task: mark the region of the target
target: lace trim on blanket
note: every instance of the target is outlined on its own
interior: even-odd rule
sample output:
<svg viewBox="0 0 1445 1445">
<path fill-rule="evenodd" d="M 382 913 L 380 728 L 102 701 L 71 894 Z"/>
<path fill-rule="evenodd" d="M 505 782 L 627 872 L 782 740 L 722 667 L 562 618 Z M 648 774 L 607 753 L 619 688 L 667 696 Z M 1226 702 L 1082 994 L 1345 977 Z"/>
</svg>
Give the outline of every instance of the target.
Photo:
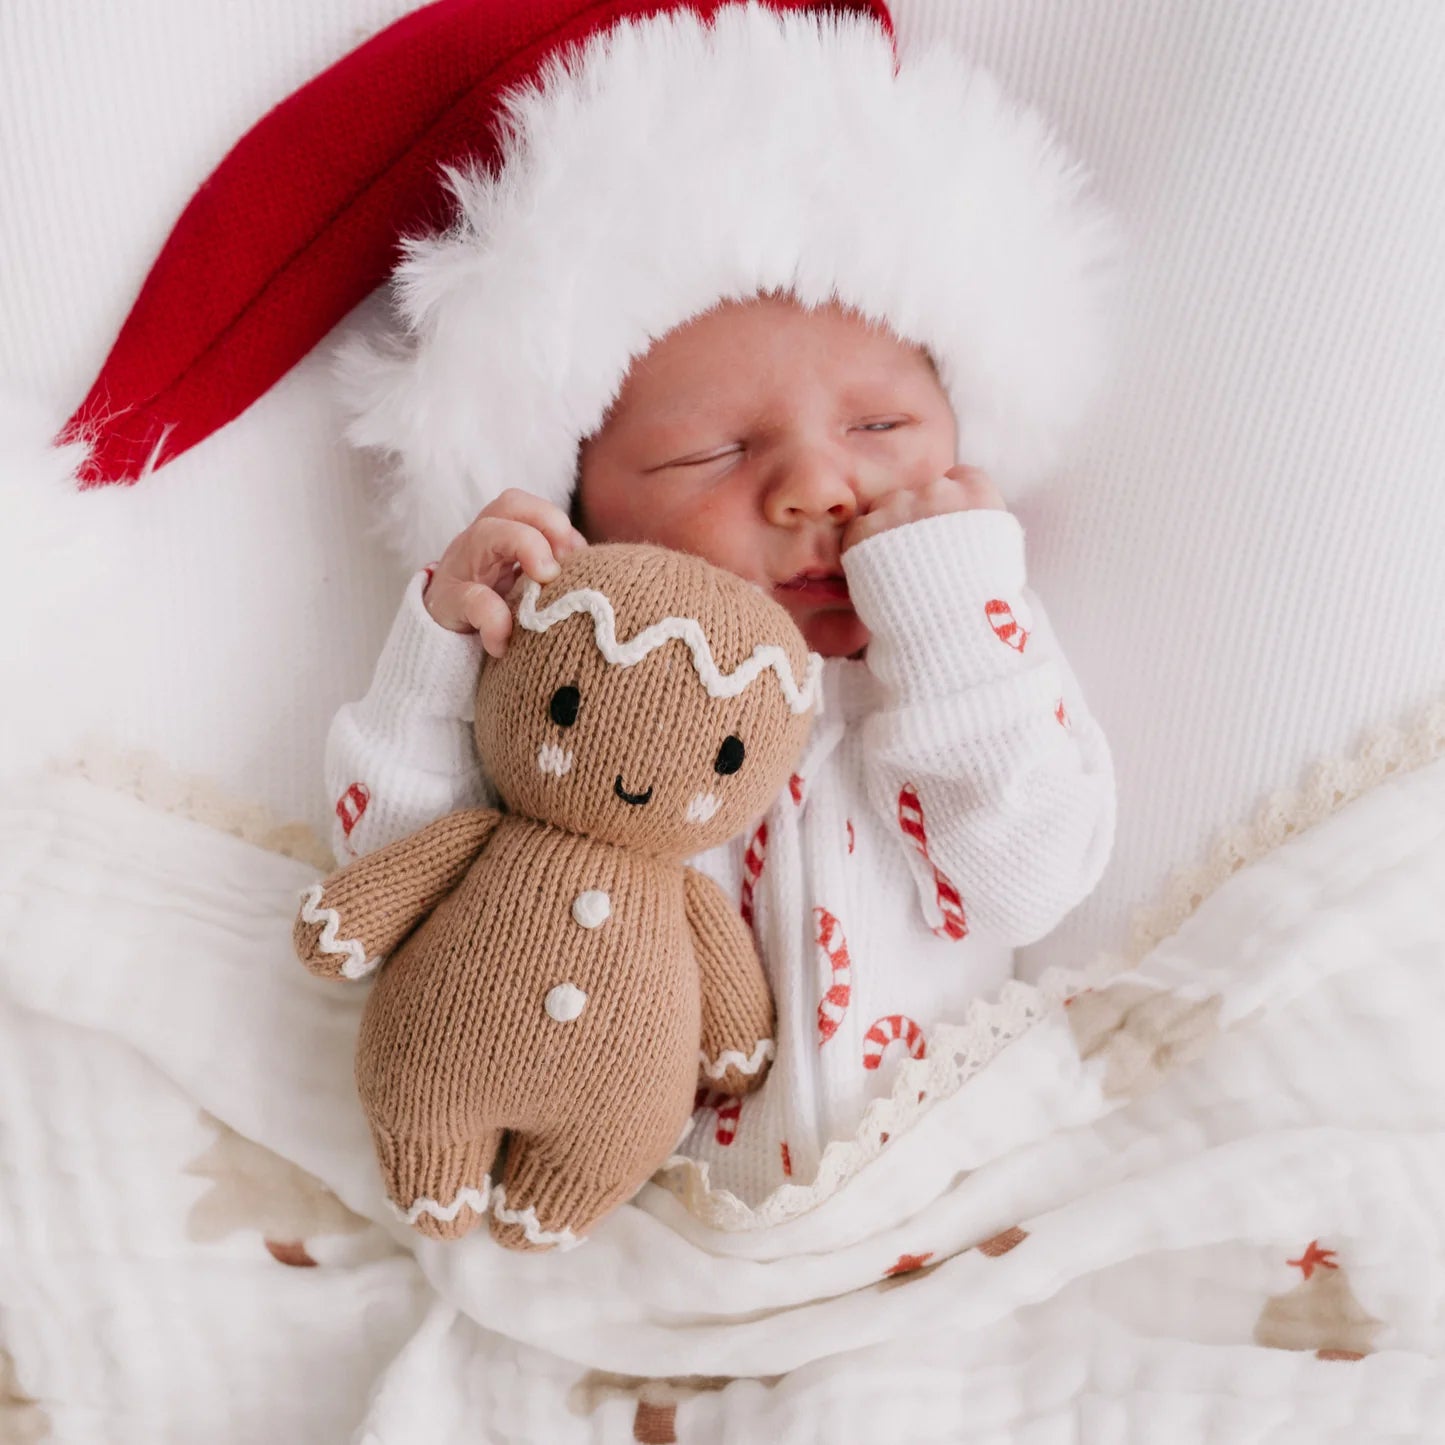
<svg viewBox="0 0 1445 1445">
<path fill-rule="evenodd" d="M 126 793 L 157 810 L 187 818 L 265 849 L 309 864 L 328 875 L 336 866 L 330 848 L 310 825 L 304 822 L 282 822 L 267 806 L 238 799 L 209 778 L 181 773 L 162 757 L 150 751 L 118 749 L 100 739 L 85 739 L 78 754 L 50 763 L 51 772 L 83 779 L 115 791 Z"/>
<path fill-rule="evenodd" d="M 1141 960 L 1161 942 L 1171 936 L 1231 875 L 1321 822 L 1386 779 L 1407 772 L 1445 754 L 1445 696 L 1426 706 L 1404 730 L 1390 725 L 1368 734 L 1353 757 L 1332 759 L 1316 765 L 1307 783 L 1295 792 L 1284 791 L 1271 795 L 1250 823 L 1228 831 L 1218 838 L 1203 863 L 1174 872 L 1154 906 L 1135 912 L 1126 955 L 1131 966 Z"/>
<path fill-rule="evenodd" d="M 883 1136 L 897 1137 L 933 1106 L 955 1093 L 999 1053 L 1070 996 L 1135 966 L 1159 943 L 1173 934 L 1231 875 L 1332 815 L 1379 783 L 1445 755 L 1445 700 L 1444 696 L 1428 706 L 1404 731 L 1389 725 L 1368 735 L 1353 758 L 1337 758 L 1317 765 L 1302 789 L 1271 795 L 1251 823 L 1229 831 L 1214 844 L 1204 862 L 1174 873 L 1156 905 L 1136 914 L 1126 955 L 1103 954 L 1082 970 L 1049 969 L 1035 986 L 1016 980 L 1006 983 L 996 998 L 974 1000 L 961 1024 L 934 1026 L 927 1057 L 901 1063 L 890 1094 L 870 1104 L 853 1138 L 833 1140 L 825 1149 L 815 1179 L 809 1184 L 783 1185 L 754 1207 L 727 1191 L 711 1189 L 708 1163 L 675 1154 L 652 1181 L 677 1196 L 691 1214 L 710 1226 L 728 1232 L 754 1231 L 793 1219 L 822 1203 L 883 1150 Z"/>
</svg>

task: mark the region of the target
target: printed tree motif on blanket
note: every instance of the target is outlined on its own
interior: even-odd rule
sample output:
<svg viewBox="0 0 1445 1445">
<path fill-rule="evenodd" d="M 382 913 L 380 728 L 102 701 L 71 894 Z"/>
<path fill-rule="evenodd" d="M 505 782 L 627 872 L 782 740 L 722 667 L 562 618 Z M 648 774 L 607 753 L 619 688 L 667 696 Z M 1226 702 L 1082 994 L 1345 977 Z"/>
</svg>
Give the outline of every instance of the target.
<svg viewBox="0 0 1445 1445">
<path fill-rule="evenodd" d="M 987 1258 L 999 1258 L 1011 1252 L 1029 1238 L 1029 1233 L 1020 1226 L 1015 1225 L 1008 1228 L 978 1243 L 975 1248 Z"/>
<path fill-rule="evenodd" d="M 677 1419 L 678 1405 L 699 1395 L 721 1391 L 735 1382 L 734 1377 L 693 1376 L 659 1379 L 633 1377 L 591 1370 L 573 1385 L 568 1398 L 569 1409 L 578 1416 L 591 1416 L 609 1400 L 634 1401 L 632 1439 L 639 1445 L 677 1445 Z M 763 1377 L 751 1382 L 771 1388 L 781 1377 Z"/>
<path fill-rule="evenodd" d="M 0 1441 L 7 1445 L 35 1445 L 52 1438 L 48 1418 L 39 1404 L 22 1390 L 18 1382 L 13 1357 L 0 1346 Z"/>
<path fill-rule="evenodd" d="M 883 1277 L 869 1288 L 880 1294 L 926 1277 L 942 1266 L 946 1259 L 937 1258 L 933 1251 L 925 1251 L 917 1254 L 903 1253 L 883 1271 Z"/>
<path fill-rule="evenodd" d="M 188 1237 L 199 1243 L 213 1243 L 244 1229 L 259 1231 L 271 1256 L 282 1264 L 305 1267 L 317 1264 L 306 1243 L 319 1237 L 354 1234 L 370 1228 L 369 1222 L 351 1211 L 316 1178 L 274 1153 L 236 1133 L 204 1112 L 201 1119 L 217 1131 L 213 1143 L 186 1167 L 185 1173 L 212 1180 L 211 1186 L 193 1205 L 187 1222 Z"/>
<path fill-rule="evenodd" d="M 1270 1297 L 1259 1316 L 1254 1333 L 1255 1342 L 1265 1347 L 1298 1351 L 1313 1350 L 1320 1360 L 1359 1360 L 1373 1351 L 1375 1339 L 1384 1323 L 1369 1314 L 1356 1297 L 1334 1250 L 1322 1248 L 1317 1240 L 1310 1242 L 1299 1258 L 1286 1261 L 1290 1266 L 1300 1269 L 1304 1279 L 1288 1293 Z"/>
<path fill-rule="evenodd" d="M 1104 1065 L 1103 1091 L 1108 1096 L 1136 1097 L 1155 1087 L 1170 1069 L 1200 1056 L 1219 1032 L 1220 996 L 1196 999 L 1130 982 L 1120 982 L 1104 988 L 1083 991 L 1066 1001 L 1067 1018 L 1082 1059 Z"/>
</svg>

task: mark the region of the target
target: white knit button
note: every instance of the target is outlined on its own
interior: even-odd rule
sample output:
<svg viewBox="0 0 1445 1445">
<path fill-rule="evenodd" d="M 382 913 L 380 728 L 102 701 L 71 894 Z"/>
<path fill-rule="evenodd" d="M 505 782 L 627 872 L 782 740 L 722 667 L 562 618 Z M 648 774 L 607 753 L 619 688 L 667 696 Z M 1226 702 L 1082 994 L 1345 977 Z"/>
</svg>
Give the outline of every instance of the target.
<svg viewBox="0 0 1445 1445">
<path fill-rule="evenodd" d="M 572 916 L 579 925 L 588 929 L 593 929 L 602 925 L 611 916 L 611 908 L 609 896 L 605 891 L 593 889 L 585 891 L 576 898 L 572 906 Z"/>
<path fill-rule="evenodd" d="M 547 995 L 544 1006 L 547 1013 L 551 1018 L 559 1022 L 568 1023 L 578 1018 L 584 1010 L 588 995 L 571 983 L 563 983 L 552 988 Z"/>
</svg>

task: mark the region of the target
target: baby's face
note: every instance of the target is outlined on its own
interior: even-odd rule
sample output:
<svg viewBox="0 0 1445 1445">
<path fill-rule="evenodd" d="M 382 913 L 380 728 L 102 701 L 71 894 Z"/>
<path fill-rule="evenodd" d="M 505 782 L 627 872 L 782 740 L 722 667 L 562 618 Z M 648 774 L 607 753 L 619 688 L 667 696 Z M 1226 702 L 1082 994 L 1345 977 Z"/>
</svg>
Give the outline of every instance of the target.
<svg viewBox="0 0 1445 1445">
<path fill-rule="evenodd" d="M 760 298 L 722 305 L 666 335 L 634 364 L 604 427 L 582 447 L 579 499 L 580 526 L 591 541 L 648 541 L 695 554 L 761 586 L 790 612 L 811 648 L 825 656 L 850 656 L 865 646 L 869 635 L 850 605 L 840 563 L 843 528 L 888 493 L 927 484 L 956 464 L 955 420 L 928 356 L 838 306 L 806 310 L 788 299 Z"/>
</svg>

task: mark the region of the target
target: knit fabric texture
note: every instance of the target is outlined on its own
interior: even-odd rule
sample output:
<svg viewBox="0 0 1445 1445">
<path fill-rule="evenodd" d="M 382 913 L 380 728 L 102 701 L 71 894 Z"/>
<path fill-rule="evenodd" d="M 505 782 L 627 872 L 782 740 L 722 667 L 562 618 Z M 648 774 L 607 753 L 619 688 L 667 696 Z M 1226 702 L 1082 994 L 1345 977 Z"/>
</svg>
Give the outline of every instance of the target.
<svg viewBox="0 0 1445 1445">
<path fill-rule="evenodd" d="M 604 546 L 577 555 L 548 588 L 525 592 L 507 653 L 483 667 L 478 692 L 476 743 L 509 811 L 458 811 L 353 862 L 308 894 L 294 933 L 301 960 L 321 975 L 357 977 L 394 949 L 365 1004 L 357 1053 L 357 1082 L 393 1205 L 424 1234 L 444 1239 L 468 1233 L 490 1212 L 492 1235 L 510 1248 L 571 1247 L 669 1157 L 687 1123 L 698 1086 L 739 1095 L 761 1084 L 773 1051 L 773 1004 L 749 930 L 711 880 L 684 869 L 683 858 L 724 840 L 759 814 L 786 779 L 808 732 L 817 671 L 788 613 L 757 589 L 696 559 L 645 546 Z M 368 790 L 347 792 L 358 809 Z"/>
</svg>

